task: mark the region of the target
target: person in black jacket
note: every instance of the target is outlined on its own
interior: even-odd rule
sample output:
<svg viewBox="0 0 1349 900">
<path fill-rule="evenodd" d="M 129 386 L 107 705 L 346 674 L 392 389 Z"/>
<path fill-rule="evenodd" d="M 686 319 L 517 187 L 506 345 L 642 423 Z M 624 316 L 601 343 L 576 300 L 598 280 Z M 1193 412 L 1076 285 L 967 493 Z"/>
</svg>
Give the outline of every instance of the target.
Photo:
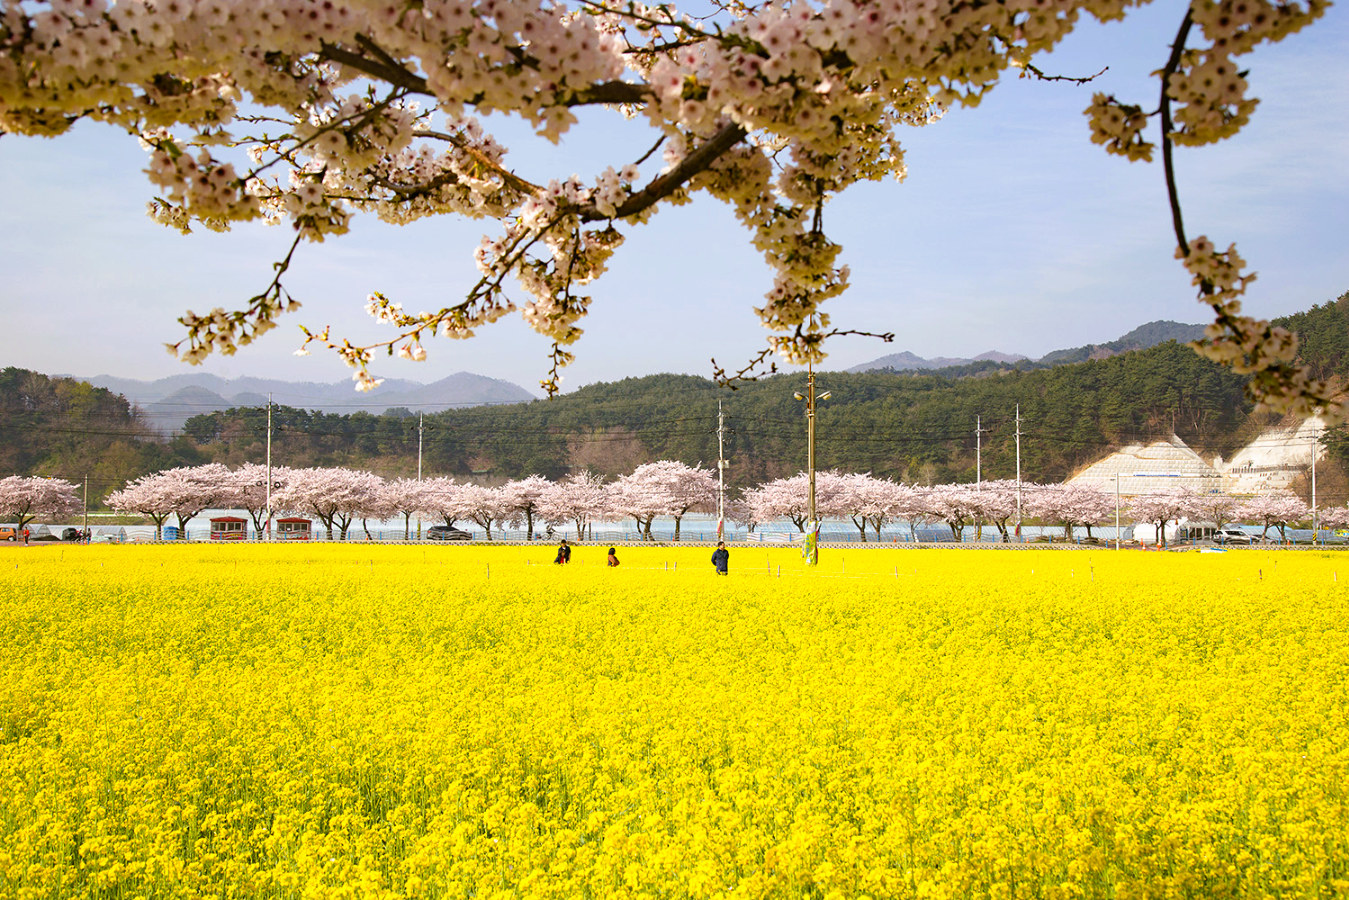
<svg viewBox="0 0 1349 900">
<path fill-rule="evenodd" d="M 561 565 L 569 563 L 571 556 L 571 549 L 565 538 L 561 540 L 554 563 Z"/>
<path fill-rule="evenodd" d="M 725 546 L 724 542 L 719 541 L 716 549 L 712 555 L 711 560 L 715 567 L 717 575 L 728 575 L 728 568 L 729 554 Z"/>
</svg>

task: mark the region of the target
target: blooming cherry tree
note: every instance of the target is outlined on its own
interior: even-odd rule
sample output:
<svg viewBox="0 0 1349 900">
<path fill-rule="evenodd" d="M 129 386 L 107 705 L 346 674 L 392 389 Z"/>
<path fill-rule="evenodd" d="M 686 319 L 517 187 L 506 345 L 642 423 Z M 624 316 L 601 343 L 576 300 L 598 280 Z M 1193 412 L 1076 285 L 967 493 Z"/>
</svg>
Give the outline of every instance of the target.
<svg viewBox="0 0 1349 900">
<path fill-rule="evenodd" d="M 447 527 L 453 527 L 458 520 L 469 518 L 469 507 L 466 503 L 463 489 L 468 485 L 461 484 L 446 475 L 425 480 L 422 484 L 421 493 L 421 504 L 418 511 L 430 516 L 443 519 Z"/>
<path fill-rule="evenodd" d="M 245 463 L 223 477 L 214 502 L 223 507 L 243 509 L 248 512 L 257 534 L 264 534 L 267 524 L 269 494 L 267 489 L 268 467 L 252 463 Z M 276 492 L 286 483 L 290 470 L 284 467 L 272 467 L 270 471 L 272 494 Z"/>
<path fill-rule="evenodd" d="M 908 485 L 897 485 L 891 503 L 893 517 L 908 522 L 911 540 L 918 542 L 918 527 L 935 522 L 938 518 L 928 500 L 928 488 Z"/>
<path fill-rule="evenodd" d="M 538 506 L 539 514 L 546 522 L 555 523 L 569 521 L 574 524 L 578 540 L 584 537 L 592 522 L 611 514 L 607 491 L 600 476 L 583 470 L 568 476 L 560 482 L 551 484 L 549 490 L 540 498 Z"/>
<path fill-rule="evenodd" d="M 1237 511 L 1243 502 L 1237 498 L 1225 493 L 1215 491 L 1198 495 L 1196 505 L 1196 516 L 1206 522 L 1211 522 L 1215 528 L 1220 529 L 1237 518 Z"/>
<path fill-rule="evenodd" d="M 311 514 L 318 518 L 326 528 L 329 540 L 346 540 L 351 523 L 355 518 L 377 514 L 379 501 L 383 490 L 382 479 L 373 474 L 339 467 L 291 469 L 287 483 L 272 497 L 276 508 Z"/>
<path fill-rule="evenodd" d="M 1064 527 L 1066 540 L 1073 540 L 1073 526 L 1084 526 L 1087 531 L 1087 537 L 1091 539 L 1091 528 L 1113 518 L 1115 511 L 1115 498 L 1112 494 L 1091 486 L 1079 484 L 1055 484 L 1051 485 L 1034 485 L 1026 495 L 1026 507 L 1029 514 L 1044 521 L 1060 524 Z"/>
<path fill-rule="evenodd" d="M 75 485 L 63 479 L 34 476 L 11 476 L 0 479 L 0 520 L 16 521 L 16 527 L 20 532 L 39 517 L 56 519 L 77 515 L 82 507 Z"/>
<path fill-rule="evenodd" d="M 1319 519 L 1321 527 L 1334 530 L 1349 527 L 1349 506 L 1337 506 L 1324 509 L 1319 512 Z"/>
<path fill-rule="evenodd" d="M 527 540 L 533 540 L 535 519 L 540 513 L 540 505 L 553 486 L 552 482 L 542 476 L 532 475 L 524 479 L 510 481 L 501 487 L 502 498 L 513 514 L 523 519 L 526 527 Z"/>
<path fill-rule="evenodd" d="M 980 523 L 989 522 L 996 527 L 1003 543 L 1009 542 L 1009 523 L 1018 511 L 1018 482 L 1011 480 L 994 480 L 978 483 L 975 487 L 973 502 L 977 519 Z M 1023 481 L 1020 485 L 1023 494 L 1037 486 Z"/>
<path fill-rule="evenodd" d="M 806 531 L 809 514 L 808 504 L 809 476 L 804 472 L 794 476 L 769 482 L 744 492 L 742 498 L 755 522 L 763 523 L 778 518 L 788 518 L 802 533 Z M 849 515 L 845 477 L 837 472 L 818 472 L 816 476 L 816 515 L 821 520 L 830 517 L 842 518 Z"/>
<path fill-rule="evenodd" d="M 934 485 L 924 491 L 927 507 L 931 513 L 950 527 L 956 542 L 962 541 L 964 528 L 978 520 L 983 508 L 978 489 L 974 486 L 965 484 Z"/>
<path fill-rule="evenodd" d="M 616 480 L 610 490 L 610 501 L 614 509 L 633 517 L 646 540 L 651 540 L 651 525 L 656 516 L 668 516 L 674 519 L 674 540 L 679 542 L 682 517 L 691 511 L 710 511 L 715 509 L 717 486 L 715 476 L 708 470 L 688 466 L 682 462 L 664 460 L 640 466 L 631 473 Z"/>
<path fill-rule="evenodd" d="M 212 463 L 195 467 L 180 467 L 151 474 L 131 482 L 122 490 L 109 495 L 107 502 L 113 509 L 145 515 L 156 524 L 156 539 L 162 539 L 162 526 L 170 514 L 176 518 L 180 537 L 186 537 L 186 524 L 204 509 L 223 503 L 230 493 L 231 472 L 224 464 Z"/>
<path fill-rule="evenodd" d="M 458 485 L 455 500 L 456 507 L 461 510 L 463 516 L 483 528 L 487 540 L 492 540 L 492 528 L 494 523 L 508 524 L 514 520 L 515 510 L 505 499 L 501 489 L 470 484 Z"/>
<path fill-rule="evenodd" d="M 1296 495 L 1288 491 L 1275 491 L 1258 495 L 1247 500 L 1238 507 L 1235 513 L 1236 518 L 1243 521 L 1252 521 L 1262 525 L 1262 538 L 1266 537 L 1269 527 L 1278 527 L 1281 540 L 1287 540 L 1286 529 L 1289 524 L 1308 519 L 1310 515 L 1310 507 Z"/>
<path fill-rule="evenodd" d="M 770 333 L 768 350 L 798 364 L 823 358 L 822 340 L 837 332 L 823 306 L 848 286 L 849 274 L 824 226 L 827 201 L 860 182 L 905 174 L 898 126 L 931 124 L 951 105 L 975 106 L 1008 72 L 1045 78 L 1034 61 L 1055 47 L 1084 15 L 1107 21 L 1127 14 L 1136 0 L 873 2 L 869 0 L 773 0 L 760 4 L 716 3 L 696 17 L 630 0 L 446 0 L 439 2 L 265 0 L 171 3 L 36 0 L 5 5 L 0 31 L 0 133 L 57 136 L 83 118 L 99 120 L 138 136 L 147 150 L 153 216 L 170 227 L 224 229 L 251 220 L 289 223 L 296 240 L 269 283 L 240 309 L 185 314 L 186 336 L 170 349 L 190 362 L 249 343 L 299 303 L 282 284 L 299 243 L 341 236 L 359 212 L 399 224 L 442 213 L 495 221 L 497 227 L 475 250 L 480 278 L 451 306 L 415 314 L 377 293 L 366 307 L 394 336 L 363 347 L 318 331 L 305 342 L 331 348 L 353 367 L 359 388 L 377 384 L 367 366 L 380 348 L 419 360 L 433 335 L 462 338 L 514 311 L 552 342 L 551 392 L 591 303 L 585 287 L 601 275 L 627 234 L 659 209 L 704 195 L 729 205 L 774 273 L 757 312 Z M 1292 362 L 1297 343 L 1289 333 L 1240 314 L 1240 297 L 1251 277 L 1235 249 L 1183 232 L 1170 150 L 1174 144 L 1207 145 L 1244 127 L 1254 108 L 1243 58 L 1261 44 L 1280 40 L 1323 15 L 1325 0 L 1208 0 L 1184 5 L 1173 46 L 1159 49 L 1160 101 L 1155 111 L 1100 93 L 1087 109 L 1091 140 L 1131 160 L 1149 160 L 1160 144 L 1179 256 L 1215 316 L 1206 353 L 1253 376 L 1256 397 L 1284 409 L 1337 407 L 1327 389 Z M 483 124 L 491 111 L 519 116 L 544 140 L 558 141 L 586 107 L 609 107 L 652 133 L 657 145 L 640 158 L 614 158 L 596 177 L 520 175 Z"/>
<path fill-rule="evenodd" d="M 382 487 L 383 497 L 383 504 L 389 511 L 389 516 L 402 515 L 404 519 L 404 540 L 409 540 L 411 536 L 411 517 L 427 510 L 430 491 L 429 482 L 413 478 L 399 478 L 385 481 Z"/>
<path fill-rule="evenodd" d="M 1153 524 L 1155 528 L 1155 543 L 1161 544 L 1165 533 L 1165 527 L 1168 522 L 1196 517 L 1200 514 L 1201 506 L 1199 495 L 1189 489 L 1179 488 L 1171 490 L 1135 496 L 1129 503 L 1129 510 L 1136 519 Z"/>
<path fill-rule="evenodd" d="M 884 479 L 875 478 L 868 474 L 839 475 L 839 490 L 834 504 L 847 515 L 858 529 L 860 541 L 867 542 L 866 531 L 868 526 L 872 527 L 879 542 L 881 529 L 893 514 L 895 506 L 895 483 Z"/>
</svg>

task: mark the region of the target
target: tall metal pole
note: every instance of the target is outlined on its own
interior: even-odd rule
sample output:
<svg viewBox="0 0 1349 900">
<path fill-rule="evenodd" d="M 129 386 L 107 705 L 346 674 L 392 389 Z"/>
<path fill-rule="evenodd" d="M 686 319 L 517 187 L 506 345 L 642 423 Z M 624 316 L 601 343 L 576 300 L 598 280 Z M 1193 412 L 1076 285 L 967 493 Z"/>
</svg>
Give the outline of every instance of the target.
<svg viewBox="0 0 1349 900">
<path fill-rule="evenodd" d="M 272 395 L 269 391 L 267 407 L 266 471 L 266 524 L 264 540 L 270 542 L 272 538 L 272 509 L 271 492 L 272 488 L 271 459 L 272 433 Z"/>
<path fill-rule="evenodd" d="M 815 447 L 815 386 L 813 368 L 808 371 L 808 387 L 806 411 L 808 434 L 808 497 L 807 518 L 808 528 L 811 533 L 815 531 L 816 513 Z"/>
<path fill-rule="evenodd" d="M 418 433 L 418 462 L 417 479 L 420 487 L 423 476 L 423 441 L 424 413 L 419 412 Z M 417 514 L 417 538 L 421 540 L 421 526 L 420 513 Z"/>
<path fill-rule="evenodd" d="M 1311 510 L 1312 532 L 1312 542 L 1314 545 L 1317 541 L 1317 514 L 1316 491 L 1316 451 L 1317 441 L 1313 440 L 1311 447 Z"/>
<path fill-rule="evenodd" d="M 724 457 L 724 419 L 721 400 L 718 400 L 718 503 L 717 536 L 718 541 L 724 540 L 725 497 L 724 476 L 726 461 Z"/>
<path fill-rule="evenodd" d="M 1120 514 L 1120 473 L 1115 473 L 1115 528 L 1116 532 L 1115 543 L 1115 549 L 1119 551 L 1121 542 L 1120 533 L 1121 529 Z"/>
<path fill-rule="evenodd" d="M 83 524 L 82 529 L 84 534 L 88 535 L 88 504 L 87 500 L 88 494 L 88 474 L 84 475 L 83 498 Z"/>
<path fill-rule="evenodd" d="M 813 365 L 808 367 L 808 379 L 807 392 L 804 397 L 799 393 L 794 393 L 795 400 L 805 400 L 807 421 L 807 463 L 808 485 L 807 508 L 807 527 L 804 550 L 807 565 L 816 565 L 818 561 L 818 526 L 816 506 L 815 453 L 815 409 L 817 400 L 829 399 L 830 392 L 826 391 L 817 398 L 815 389 Z"/>
<path fill-rule="evenodd" d="M 1016 506 L 1016 532 L 1020 541 L 1025 542 L 1022 533 L 1022 493 L 1020 451 L 1020 440 L 1021 436 L 1020 427 L 1019 402 L 1016 406 Z"/>
</svg>

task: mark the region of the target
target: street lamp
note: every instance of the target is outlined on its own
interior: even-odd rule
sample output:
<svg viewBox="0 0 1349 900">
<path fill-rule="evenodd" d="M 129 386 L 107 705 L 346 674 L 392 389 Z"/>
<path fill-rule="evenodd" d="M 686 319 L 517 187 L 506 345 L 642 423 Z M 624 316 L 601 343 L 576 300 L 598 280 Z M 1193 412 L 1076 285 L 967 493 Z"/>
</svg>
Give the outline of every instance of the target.
<svg viewBox="0 0 1349 900">
<path fill-rule="evenodd" d="M 813 566 L 818 563 L 818 533 L 819 527 L 816 510 L 815 455 L 815 406 L 817 401 L 827 399 L 832 395 L 827 391 L 816 396 L 813 366 L 808 366 L 807 394 L 804 396 L 798 392 L 793 392 L 794 399 L 806 401 L 807 433 L 807 463 L 808 485 L 807 510 L 807 526 L 804 551 L 807 565 Z"/>
</svg>

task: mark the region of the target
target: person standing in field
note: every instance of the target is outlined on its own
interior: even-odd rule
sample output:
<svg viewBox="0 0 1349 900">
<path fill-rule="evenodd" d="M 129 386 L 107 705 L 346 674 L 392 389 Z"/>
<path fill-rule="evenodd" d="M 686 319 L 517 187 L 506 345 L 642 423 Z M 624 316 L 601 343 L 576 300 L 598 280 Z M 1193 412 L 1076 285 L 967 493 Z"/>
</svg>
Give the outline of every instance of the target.
<svg viewBox="0 0 1349 900">
<path fill-rule="evenodd" d="M 606 564 L 609 567 L 616 567 L 620 564 L 613 546 L 608 549 L 608 554 Z"/>
<path fill-rule="evenodd" d="M 560 565 L 564 565 L 569 563 L 571 556 L 571 549 L 564 537 L 560 543 L 554 563 Z"/>
<path fill-rule="evenodd" d="M 728 575 L 728 570 L 729 554 L 723 541 L 719 541 L 716 549 L 712 555 L 711 560 L 715 567 L 717 575 Z"/>
</svg>

